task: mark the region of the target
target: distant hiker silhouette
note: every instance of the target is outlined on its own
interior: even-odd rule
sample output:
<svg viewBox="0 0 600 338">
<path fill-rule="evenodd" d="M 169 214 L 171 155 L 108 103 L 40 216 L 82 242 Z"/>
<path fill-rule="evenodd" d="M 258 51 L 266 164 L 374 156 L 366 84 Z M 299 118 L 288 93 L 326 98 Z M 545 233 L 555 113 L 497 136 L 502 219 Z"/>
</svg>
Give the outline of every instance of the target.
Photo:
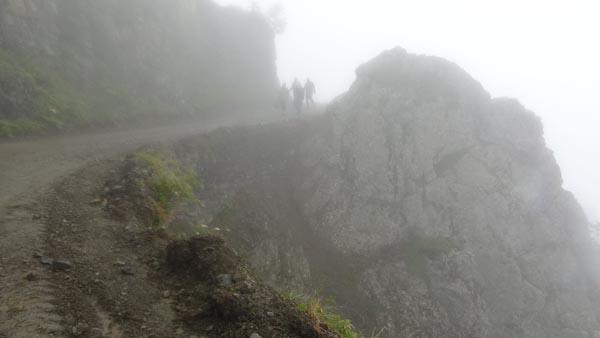
<svg viewBox="0 0 600 338">
<path fill-rule="evenodd" d="M 286 113 L 288 104 L 290 101 L 290 93 L 286 83 L 283 83 L 279 92 L 278 100 L 279 108 L 280 108 L 282 112 Z"/>
<path fill-rule="evenodd" d="M 316 94 L 316 88 L 313 82 L 309 79 L 307 79 L 304 89 L 305 89 L 306 97 L 306 101 L 307 107 L 313 106 L 314 104 L 313 96 Z"/>
<path fill-rule="evenodd" d="M 293 83 L 292 88 L 294 99 L 294 105 L 296 110 L 298 114 L 302 114 L 302 109 L 305 97 L 305 89 L 301 84 L 297 78 L 296 78 Z"/>
</svg>

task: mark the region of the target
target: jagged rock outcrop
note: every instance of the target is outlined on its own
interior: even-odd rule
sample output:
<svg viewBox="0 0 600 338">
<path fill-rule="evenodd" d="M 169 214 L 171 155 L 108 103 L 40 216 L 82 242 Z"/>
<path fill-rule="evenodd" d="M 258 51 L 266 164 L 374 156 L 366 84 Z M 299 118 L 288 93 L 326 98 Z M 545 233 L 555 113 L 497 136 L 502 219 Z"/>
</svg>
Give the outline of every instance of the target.
<svg viewBox="0 0 600 338">
<path fill-rule="evenodd" d="M 338 164 L 349 175 L 325 178 L 321 174 L 313 176 L 319 187 L 304 204 L 306 213 L 319 216 L 314 223 L 342 251 L 371 253 L 386 245 L 397 245 L 408 229 L 418 229 L 428 236 L 444 236 L 462 247 L 428 264 L 426 285 L 402 287 L 397 280 L 407 279 L 419 284 L 418 278 L 401 278 L 404 270 L 402 262 L 385 260 L 365 271 L 359 288 L 368 291 L 382 310 L 396 307 L 396 303 L 418 304 L 421 299 L 434 302 L 435 307 L 460 335 L 491 336 L 584 336 L 598 328 L 596 304 L 589 298 L 598 284 L 589 277 L 585 259 L 589 243 L 586 219 L 573 197 L 563 190 L 559 169 L 550 151 L 545 147 L 541 121 L 515 101 L 507 99 L 491 100 L 481 86 L 456 66 L 440 59 L 410 55 L 402 50 L 391 50 L 358 69 L 358 80 L 350 91 L 335 107 L 340 120 L 334 126 L 340 145 Z M 402 317 L 381 311 L 381 318 L 396 327 L 404 321 Z M 428 290 L 422 297 L 418 290 Z"/>
<path fill-rule="evenodd" d="M 351 90 L 332 104 L 327 115 L 273 126 L 226 130 L 183 141 L 176 149 L 183 161 L 196 167 L 206 186 L 201 197 L 208 203 L 202 215 L 211 219 L 214 225 L 232 229 L 230 237 L 262 273 L 276 285 L 294 284 L 307 289 L 319 289 L 335 297 L 342 308 L 362 329 L 383 328 L 388 337 L 589 337 L 600 335 L 598 278 L 593 266 L 587 220 L 573 196 L 562 189 L 561 174 L 551 152 L 545 145 L 541 120 L 512 99 L 492 99 L 483 87 L 457 66 L 439 58 L 413 55 L 395 48 L 357 69 L 357 79 Z"/>
<path fill-rule="evenodd" d="M 221 7 L 208 0 L 162 1 L 131 0 L 126 2 L 114 0 L 84 0 L 80 1 L 58 0 L 0 0 L 0 116 L 0 120 L 29 119 L 39 124 L 104 121 L 109 118 L 124 118 L 134 115 L 194 114 L 208 116 L 216 111 L 231 110 L 271 104 L 278 82 L 276 72 L 274 34 L 267 20 L 259 13 L 245 11 L 231 7 Z"/>
</svg>

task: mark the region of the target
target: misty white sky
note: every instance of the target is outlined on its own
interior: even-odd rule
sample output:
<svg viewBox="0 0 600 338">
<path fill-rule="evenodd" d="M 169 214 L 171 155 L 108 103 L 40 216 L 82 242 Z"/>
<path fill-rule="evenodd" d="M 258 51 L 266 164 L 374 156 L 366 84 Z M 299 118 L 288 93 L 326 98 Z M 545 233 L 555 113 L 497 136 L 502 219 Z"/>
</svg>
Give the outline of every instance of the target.
<svg viewBox="0 0 600 338">
<path fill-rule="evenodd" d="M 289 83 L 296 76 L 303 79 L 311 76 L 317 87 L 318 100 L 326 101 L 344 92 L 353 81 L 355 68 L 385 50 L 399 45 L 412 53 L 438 55 L 457 63 L 479 81 L 494 96 L 506 96 L 518 98 L 527 108 L 536 112 L 544 120 L 547 143 L 554 151 L 562 170 L 566 188 L 574 193 L 586 210 L 591 220 L 600 221 L 600 22 L 600 4 L 596 1 L 572 0 L 553 1 L 523 0 L 414 0 L 410 1 L 396 0 L 287 0 L 283 1 L 259 0 L 258 4 L 265 10 L 278 1 L 284 6 L 288 25 L 284 34 L 277 38 L 279 77 Z M 221 4 L 249 7 L 249 0 L 216 0 Z"/>
</svg>

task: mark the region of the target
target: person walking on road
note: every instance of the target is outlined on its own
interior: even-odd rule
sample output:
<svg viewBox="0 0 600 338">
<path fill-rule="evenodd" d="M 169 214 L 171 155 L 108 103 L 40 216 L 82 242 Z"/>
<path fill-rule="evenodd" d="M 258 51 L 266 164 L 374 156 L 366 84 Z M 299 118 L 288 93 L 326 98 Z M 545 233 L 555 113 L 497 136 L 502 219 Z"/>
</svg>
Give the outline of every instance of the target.
<svg viewBox="0 0 600 338">
<path fill-rule="evenodd" d="M 297 78 L 296 78 L 293 83 L 292 88 L 294 99 L 294 105 L 297 113 L 301 115 L 305 97 L 305 89 Z"/>
<path fill-rule="evenodd" d="M 316 88 L 313 82 L 308 78 L 304 87 L 306 96 L 306 103 L 307 107 L 309 107 L 314 106 L 314 102 L 315 103 L 313 98 L 316 93 Z"/>
</svg>

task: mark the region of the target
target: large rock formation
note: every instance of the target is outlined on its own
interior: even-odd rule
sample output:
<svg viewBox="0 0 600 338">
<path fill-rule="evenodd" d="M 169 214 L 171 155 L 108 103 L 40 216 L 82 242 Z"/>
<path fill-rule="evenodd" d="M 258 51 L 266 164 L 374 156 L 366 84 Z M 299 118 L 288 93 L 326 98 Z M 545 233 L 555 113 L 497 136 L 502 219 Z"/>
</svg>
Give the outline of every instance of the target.
<svg viewBox="0 0 600 338">
<path fill-rule="evenodd" d="M 563 190 L 560 172 L 551 151 L 546 148 L 540 119 L 512 99 L 492 99 L 479 84 L 457 66 L 439 58 L 411 55 L 400 49 L 388 51 L 358 69 L 356 82 L 347 93 L 331 105 L 329 114 L 300 121 L 254 128 L 228 129 L 183 141 L 176 149 L 182 159 L 196 167 L 206 186 L 201 196 L 207 205 L 199 214 L 210 219 L 215 226 L 232 229 L 229 237 L 272 284 L 306 290 L 318 289 L 334 297 L 345 312 L 364 330 L 385 328 L 386 337 L 595 337 L 600 335 L 598 279 L 592 265 L 591 245 L 585 216 L 571 194 Z"/>
<path fill-rule="evenodd" d="M 28 118 L 40 123 L 75 120 L 100 120 L 110 117 L 120 118 L 138 114 L 162 115 L 172 113 L 200 114 L 270 104 L 278 83 L 275 65 L 274 34 L 268 22 L 261 14 L 233 8 L 223 8 L 207 0 L 168 1 L 164 0 L 101 0 L 0 0 L 0 119 L 14 120 Z"/>
<path fill-rule="evenodd" d="M 400 328 L 405 318 L 397 303 L 413 304 L 414 309 L 422 302 L 458 332 L 480 336 L 584 336 L 598 327 L 596 303 L 589 298 L 598 285 L 589 276 L 586 258 L 589 241 L 585 217 L 573 197 L 561 188 L 560 172 L 551 152 L 545 147 L 540 120 L 511 99 L 491 100 L 482 87 L 456 66 L 439 59 L 409 55 L 401 50 L 392 50 L 358 69 L 358 81 L 336 107 L 341 118 L 335 129 L 340 141 L 339 163 L 350 176 L 324 179 L 322 175 L 313 176 L 319 187 L 310 199 L 305 199 L 305 210 L 312 215 L 324 207 L 314 225 L 325 232 L 339 250 L 370 254 L 385 246 L 398 246 L 409 229 L 418 229 L 426 236 L 441 236 L 451 239 L 461 248 L 428 263 L 426 278 L 406 278 L 406 262 L 384 259 L 364 272 L 359 288 L 367 291 L 380 307 L 379 318 Z M 409 279 L 408 288 L 397 281 Z"/>
</svg>

